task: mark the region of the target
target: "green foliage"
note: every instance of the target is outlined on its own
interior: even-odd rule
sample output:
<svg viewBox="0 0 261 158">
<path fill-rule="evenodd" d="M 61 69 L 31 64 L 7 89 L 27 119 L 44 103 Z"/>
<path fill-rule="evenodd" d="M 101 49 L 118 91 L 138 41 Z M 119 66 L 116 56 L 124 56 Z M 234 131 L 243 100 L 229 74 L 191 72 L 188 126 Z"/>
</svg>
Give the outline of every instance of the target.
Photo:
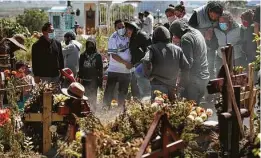
<svg viewBox="0 0 261 158">
<path fill-rule="evenodd" d="M 114 21 L 117 19 L 126 19 L 131 20 L 128 18 L 133 18 L 135 10 L 135 7 L 130 4 L 124 5 L 120 5 L 116 4 L 112 6 L 111 11 L 111 20 Z"/>
<path fill-rule="evenodd" d="M 41 27 L 42 27 L 44 23 L 48 22 L 48 17 L 47 13 L 42 10 L 36 9 L 28 9 L 24 11 L 24 14 L 20 15 L 18 15 L 16 19 L 19 24 L 23 26 L 28 28 L 31 33 L 34 31 L 41 31 Z"/>
<path fill-rule="evenodd" d="M 31 53 L 32 45 L 38 40 L 35 38 L 26 38 L 25 41 L 25 46 L 27 50 L 28 51 L 21 50 L 17 50 L 15 53 L 16 58 L 18 61 L 21 60 L 28 63 L 31 63 Z"/>
<path fill-rule="evenodd" d="M 9 38 L 16 34 L 21 34 L 30 35 L 30 33 L 27 28 L 22 26 L 18 23 L 15 22 L 10 19 L 0 19 L 0 39 L 5 38 L 3 37 L 7 37 Z"/>
</svg>

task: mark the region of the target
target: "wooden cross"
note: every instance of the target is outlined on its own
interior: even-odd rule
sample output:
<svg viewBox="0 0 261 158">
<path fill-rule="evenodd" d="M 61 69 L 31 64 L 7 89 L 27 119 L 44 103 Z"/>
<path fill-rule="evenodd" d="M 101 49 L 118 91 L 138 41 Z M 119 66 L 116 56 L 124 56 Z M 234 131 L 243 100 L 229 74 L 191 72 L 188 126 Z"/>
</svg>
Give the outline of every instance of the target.
<svg viewBox="0 0 261 158">
<path fill-rule="evenodd" d="M 168 120 L 167 115 L 167 114 L 161 112 L 157 112 L 155 118 L 150 127 L 148 132 L 140 149 L 136 156 L 136 158 L 148 158 L 169 157 L 169 154 L 179 149 L 183 149 L 184 148 L 184 144 L 183 140 L 179 140 L 179 138 L 174 130 L 173 130 L 171 125 Z M 161 123 L 161 130 L 162 136 L 161 137 L 162 144 L 162 148 L 147 154 L 143 155 L 148 145 L 151 140 L 152 136 L 155 132 L 155 131 L 161 121 L 162 125 Z M 173 138 L 175 142 L 171 143 L 169 141 L 169 135 Z"/>
<path fill-rule="evenodd" d="M 64 116 L 57 114 L 59 113 L 52 113 L 52 93 L 50 92 L 44 92 L 43 95 L 43 113 L 29 113 L 25 114 L 25 121 L 28 122 L 42 122 L 43 124 L 43 153 L 47 153 L 50 150 L 51 146 L 51 133 L 49 130 L 49 128 L 52 124 L 52 122 L 57 121 L 63 121 Z"/>
<path fill-rule="evenodd" d="M 239 146 L 240 134 L 242 137 L 244 132 L 243 127 L 242 117 L 249 117 L 249 111 L 246 109 L 241 109 L 240 103 L 248 99 L 252 100 L 251 98 L 253 93 L 251 91 L 241 93 L 241 87 L 249 86 L 247 85 L 253 81 L 253 77 L 249 77 L 249 81 L 247 78 L 247 74 L 231 75 L 233 70 L 232 67 L 232 50 L 233 48 L 229 43 L 226 47 L 221 49 L 222 53 L 223 66 L 219 74 L 219 78 L 209 82 L 208 89 L 209 94 L 212 94 L 220 92 L 222 93 L 223 101 L 222 110 L 220 114 L 218 114 L 220 137 L 219 137 L 222 150 L 222 157 L 229 158 L 239 157 Z M 249 102 L 253 105 L 253 100 Z M 249 89 L 253 90 L 253 86 Z"/>
</svg>

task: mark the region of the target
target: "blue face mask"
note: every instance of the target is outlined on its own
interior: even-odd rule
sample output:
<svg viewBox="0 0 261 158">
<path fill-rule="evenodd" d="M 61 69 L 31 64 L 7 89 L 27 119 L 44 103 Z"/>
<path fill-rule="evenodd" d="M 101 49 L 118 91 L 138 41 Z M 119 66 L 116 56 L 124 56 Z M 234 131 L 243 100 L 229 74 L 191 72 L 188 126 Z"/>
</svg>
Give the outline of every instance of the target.
<svg viewBox="0 0 261 158">
<path fill-rule="evenodd" d="M 55 37 L 55 33 L 54 32 L 52 33 L 48 33 L 49 40 L 50 39 L 54 39 Z"/>
<path fill-rule="evenodd" d="M 225 31 L 229 28 L 228 27 L 227 23 L 219 23 L 219 26 L 221 30 Z"/>
</svg>

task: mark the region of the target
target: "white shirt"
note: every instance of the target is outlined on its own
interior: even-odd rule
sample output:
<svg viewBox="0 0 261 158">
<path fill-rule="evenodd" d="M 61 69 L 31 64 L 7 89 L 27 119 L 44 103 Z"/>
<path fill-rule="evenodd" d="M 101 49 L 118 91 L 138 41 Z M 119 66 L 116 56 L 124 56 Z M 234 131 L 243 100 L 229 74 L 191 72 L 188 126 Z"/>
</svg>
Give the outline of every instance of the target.
<svg viewBox="0 0 261 158">
<path fill-rule="evenodd" d="M 150 13 L 145 19 L 144 22 L 143 31 L 147 33 L 149 35 L 151 35 L 153 32 L 154 18 Z"/>
<path fill-rule="evenodd" d="M 132 61 L 131 60 L 131 57 L 129 49 L 129 38 L 125 36 L 123 37 L 117 34 L 119 33 L 115 32 L 114 32 L 109 39 L 108 46 L 108 54 L 112 54 L 116 54 L 124 60 L 128 62 Z M 110 55 L 110 59 L 109 63 L 108 72 L 126 73 L 130 73 L 130 69 L 127 69 L 125 65 L 113 59 L 111 55 Z"/>
</svg>

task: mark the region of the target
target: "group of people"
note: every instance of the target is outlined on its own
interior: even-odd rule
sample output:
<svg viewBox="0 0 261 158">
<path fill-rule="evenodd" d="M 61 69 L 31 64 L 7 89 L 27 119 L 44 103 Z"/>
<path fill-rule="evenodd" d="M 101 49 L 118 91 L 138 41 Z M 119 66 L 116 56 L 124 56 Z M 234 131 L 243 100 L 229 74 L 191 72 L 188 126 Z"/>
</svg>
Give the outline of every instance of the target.
<svg viewBox="0 0 261 158">
<path fill-rule="evenodd" d="M 211 1 L 199 8 L 195 9 L 189 20 L 186 14 L 184 4 L 180 4 L 176 6 L 170 5 L 165 12 L 168 19 L 168 23 L 153 28 L 154 24 L 154 17 L 147 11 L 139 14 L 139 22 L 131 22 L 123 21 L 119 19 L 114 22 L 115 31 L 110 37 L 108 43 L 109 66 L 107 70 L 108 74 L 103 103 L 106 108 L 110 106 L 111 102 L 115 97 L 115 89 L 118 93 L 117 99 L 119 105 L 124 107 L 128 91 L 130 86 L 132 96 L 145 100 L 154 100 L 154 91 L 158 90 L 168 95 L 171 101 L 176 98 L 177 92 L 182 97 L 195 101 L 199 104 L 205 93 L 206 86 L 209 80 L 216 77 L 216 69 L 221 67 L 221 63 L 220 48 L 224 46 L 228 43 L 232 44 L 234 48 L 234 59 L 235 65 L 245 65 L 254 60 L 257 43 L 253 42 L 253 37 L 252 33 L 259 33 L 260 21 L 260 7 L 257 8 L 255 12 L 248 10 L 241 15 L 242 25 L 236 22 L 228 11 L 223 11 L 223 6 L 218 2 Z M 36 84 L 40 81 L 58 82 L 61 68 L 68 67 L 73 71 L 74 75 L 78 77 L 85 88 L 85 93 L 93 105 L 96 105 L 97 93 L 97 88 L 102 88 L 103 76 L 103 65 L 102 58 L 97 49 L 95 39 L 91 38 L 87 39 L 86 46 L 86 50 L 80 55 L 81 44 L 75 40 L 75 34 L 67 32 L 64 36 L 66 46 L 62 48 L 61 43 L 54 39 L 53 32 L 54 31 L 51 23 L 46 23 L 42 29 L 43 36 L 32 46 L 32 66 Z"/>
</svg>

